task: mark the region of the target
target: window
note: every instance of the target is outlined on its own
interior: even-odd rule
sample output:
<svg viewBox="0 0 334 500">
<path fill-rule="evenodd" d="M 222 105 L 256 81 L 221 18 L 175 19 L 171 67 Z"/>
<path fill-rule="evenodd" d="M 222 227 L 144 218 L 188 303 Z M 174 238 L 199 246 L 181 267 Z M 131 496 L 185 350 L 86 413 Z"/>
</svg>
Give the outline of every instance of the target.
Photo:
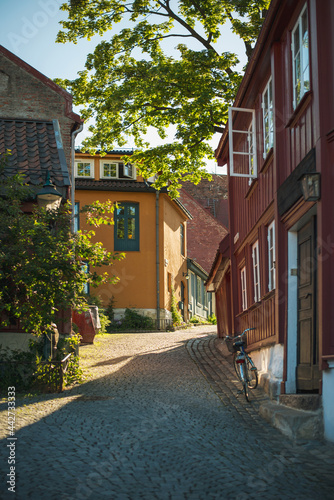
<svg viewBox="0 0 334 500">
<path fill-rule="evenodd" d="M 128 164 L 124 165 L 124 176 L 126 177 L 133 178 L 133 167 L 130 163 L 126 163 Z"/>
<path fill-rule="evenodd" d="M 196 299 L 198 304 L 202 304 L 203 303 L 202 290 L 202 281 L 200 277 L 198 275 L 197 278 L 197 283 L 196 281 L 197 286 L 196 295 Z"/>
<path fill-rule="evenodd" d="M 241 289 L 242 305 L 242 309 L 243 311 L 247 309 L 247 299 L 246 280 L 246 267 L 244 266 L 241 270 Z"/>
<path fill-rule="evenodd" d="M 78 232 L 80 228 L 80 206 L 79 202 L 75 202 L 74 208 L 73 221 L 73 230 L 74 232 Z"/>
<path fill-rule="evenodd" d="M 100 177 L 103 178 L 117 178 L 118 176 L 118 163 L 114 162 L 109 162 L 101 161 L 100 164 Z"/>
<path fill-rule="evenodd" d="M 276 285 L 275 280 L 275 222 L 273 221 L 268 227 L 268 237 L 267 235 L 268 243 L 268 256 L 269 278 L 269 282 L 268 287 L 269 291 L 270 291 L 274 289 Z"/>
<path fill-rule="evenodd" d="M 255 111 L 251 109 L 232 107 L 230 107 L 228 112 L 229 116 L 228 120 L 229 134 L 229 159 L 230 175 L 233 176 L 244 177 L 252 179 L 257 177 L 256 135 Z"/>
<path fill-rule="evenodd" d="M 75 161 L 75 176 L 78 177 L 93 178 L 94 176 L 94 162 L 92 161 Z"/>
<path fill-rule="evenodd" d="M 184 226 L 182 223 L 180 226 L 180 235 L 181 251 L 181 255 L 184 256 L 185 254 L 185 239 L 184 230 Z"/>
<path fill-rule="evenodd" d="M 133 166 L 129 163 L 125 164 L 121 162 L 109 160 L 100 160 L 100 178 L 107 179 L 123 179 L 128 178 L 133 179 L 135 170 Z"/>
<path fill-rule="evenodd" d="M 82 271 L 86 274 L 88 274 L 90 269 L 89 270 L 89 265 L 88 263 L 84 263 L 81 265 Z M 85 294 L 89 295 L 90 291 L 89 281 L 84 284 L 84 290 L 83 290 Z"/>
<path fill-rule="evenodd" d="M 270 150 L 273 146 L 273 108 L 272 85 L 272 78 L 270 78 L 268 83 L 263 93 L 262 98 L 263 120 L 263 132 L 264 146 L 263 157 L 265 158 Z"/>
<path fill-rule="evenodd" d="M 254 301 L 257 302 L 260 300 L 260 277 L 259 256 L 259 245 L 257 240 L 256 242 L 252 247 L 253 270 L 254 290 Z"/>
<path fill-rule="evenodd" d="M 139 251 L 139 204 L 135 203 L 119 203 L 115 210 L 115 223 L 114 228 L 115 250 L 126 251 Z"/>
<path fill-rule="evenodd" d="M 308 23 L 307 6 L 305 6 L 292 32 L 293 83 L 293 92 L 294 108 L 296 108 L 305 93 L 310 90 L 309 52 L 309 42 Z"/>
</svg>

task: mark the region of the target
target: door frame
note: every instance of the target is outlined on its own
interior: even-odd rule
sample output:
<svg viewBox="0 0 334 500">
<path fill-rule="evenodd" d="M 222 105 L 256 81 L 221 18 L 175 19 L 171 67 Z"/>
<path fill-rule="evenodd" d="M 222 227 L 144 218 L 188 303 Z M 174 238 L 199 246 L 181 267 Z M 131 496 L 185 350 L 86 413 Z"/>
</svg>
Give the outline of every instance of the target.
<svg viewBox="0 0 334 500">
<path fill-rule="evenodd" d="M 288 256 L 287 279 L 287 346 L 286 353 L 287 379 L 285 385 L 285 390 L 286 394 L 296 394 L 297 390 L 297 382 L 296 373 L 298 353 L 298 231 L 309 222 L 311 218 L 317 215 L 317 208 L 315 204 L 288 232 Z M 317 309 L 316 312 L 316 325 L 318 321 Z M 316 303 L 317 305 L 317 296 Z M 317 294 L 317 286 L 316 291 Z"/>
</svg>

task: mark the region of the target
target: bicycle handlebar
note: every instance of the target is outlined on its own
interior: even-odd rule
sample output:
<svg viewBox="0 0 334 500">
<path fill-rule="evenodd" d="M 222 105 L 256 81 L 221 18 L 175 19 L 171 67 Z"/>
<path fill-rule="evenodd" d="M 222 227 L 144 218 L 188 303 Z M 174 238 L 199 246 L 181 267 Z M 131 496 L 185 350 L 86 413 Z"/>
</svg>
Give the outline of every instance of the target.
<svg viewBox="0 0 334 500">
<path fill-rule="evenodd" d="M 253 327 L 252 328 L 248 328 L 243 331 L 243 332 L 232 337 L 233 336 L 227 336 L 224 338 L 233 339 L 241 337 L 246 334 L 247 331 L 254 330 L 257 328 Z"/>
</svg>

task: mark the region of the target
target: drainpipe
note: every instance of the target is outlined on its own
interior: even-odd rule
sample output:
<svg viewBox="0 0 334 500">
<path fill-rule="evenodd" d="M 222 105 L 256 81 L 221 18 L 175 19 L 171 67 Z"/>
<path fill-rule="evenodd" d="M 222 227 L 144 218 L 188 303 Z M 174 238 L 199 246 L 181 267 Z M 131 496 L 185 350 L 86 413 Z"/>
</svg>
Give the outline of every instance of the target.
<svg viewBox="0 0 334 500">
<path fill-rule="evenodd" d="M 160 191 L 156 190 L 156 289 L 157 311 L 157 327 L 159 331 L 160 329 L 160 271 L 159 267 L 160 263 L 159 246 L 159 192 Z"/>
<path fill-rule="evenodd" d="M 81 123 L 78 129 L 74 130 L 71 135 L 71 182 L 72 180 L 71 199 L 72 211 L 71 228 L 73 234 L 74 232 L 74 228 L 75 206 L 75 177 L 74 173 L 75 149 L 75 139 L 78 134 L 83 130 L 83 123 Z"/>
</svg>

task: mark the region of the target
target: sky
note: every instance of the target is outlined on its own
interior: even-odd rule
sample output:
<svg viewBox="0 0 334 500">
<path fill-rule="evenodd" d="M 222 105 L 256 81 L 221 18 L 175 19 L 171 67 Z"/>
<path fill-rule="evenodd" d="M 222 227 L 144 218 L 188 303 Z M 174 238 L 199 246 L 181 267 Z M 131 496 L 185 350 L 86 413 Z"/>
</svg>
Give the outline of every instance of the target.
<svg viewBox="0 0 334 500">
<path fill-rule="evenodd" d="M 67 13 L 59 10 L 60 6 L 65 0 L 0 0 L 0 44 L 49 78 L 63 78 L 74 79 L 78 71 L 83 70 L 87 54 L 92 51 L 101 38 L 97 36 L 90 41 L 81 40 L 76 44 L 71 43 L 61 44 L 54 42 L 60 28 L 59 21 L 67 19 Z M 239 53 L 243 52 L 242 45 L 227 28 L 224 34 L 224 49 Z M 156 145 L 163 142 L 152 130 L 149 138 L 152 145 Z M 212 172 L 223 173 L 214 161 L 208 163 L 207 169 Z M 77 145 L 88 134 L 86 129 L 77 137 Z M 212 147 L 216 149 L 220 136 L 216 134 L 212 142 Z M 169 139 L 172 139 L 174 131 L 170 130 Z M 130 142 L 126 146 L 131 148 L 135 145 Z M 79 114 L 79 108 L 73 109 Z M 106 38 L 111 37 L 107 33 Z"/>
</svg>

